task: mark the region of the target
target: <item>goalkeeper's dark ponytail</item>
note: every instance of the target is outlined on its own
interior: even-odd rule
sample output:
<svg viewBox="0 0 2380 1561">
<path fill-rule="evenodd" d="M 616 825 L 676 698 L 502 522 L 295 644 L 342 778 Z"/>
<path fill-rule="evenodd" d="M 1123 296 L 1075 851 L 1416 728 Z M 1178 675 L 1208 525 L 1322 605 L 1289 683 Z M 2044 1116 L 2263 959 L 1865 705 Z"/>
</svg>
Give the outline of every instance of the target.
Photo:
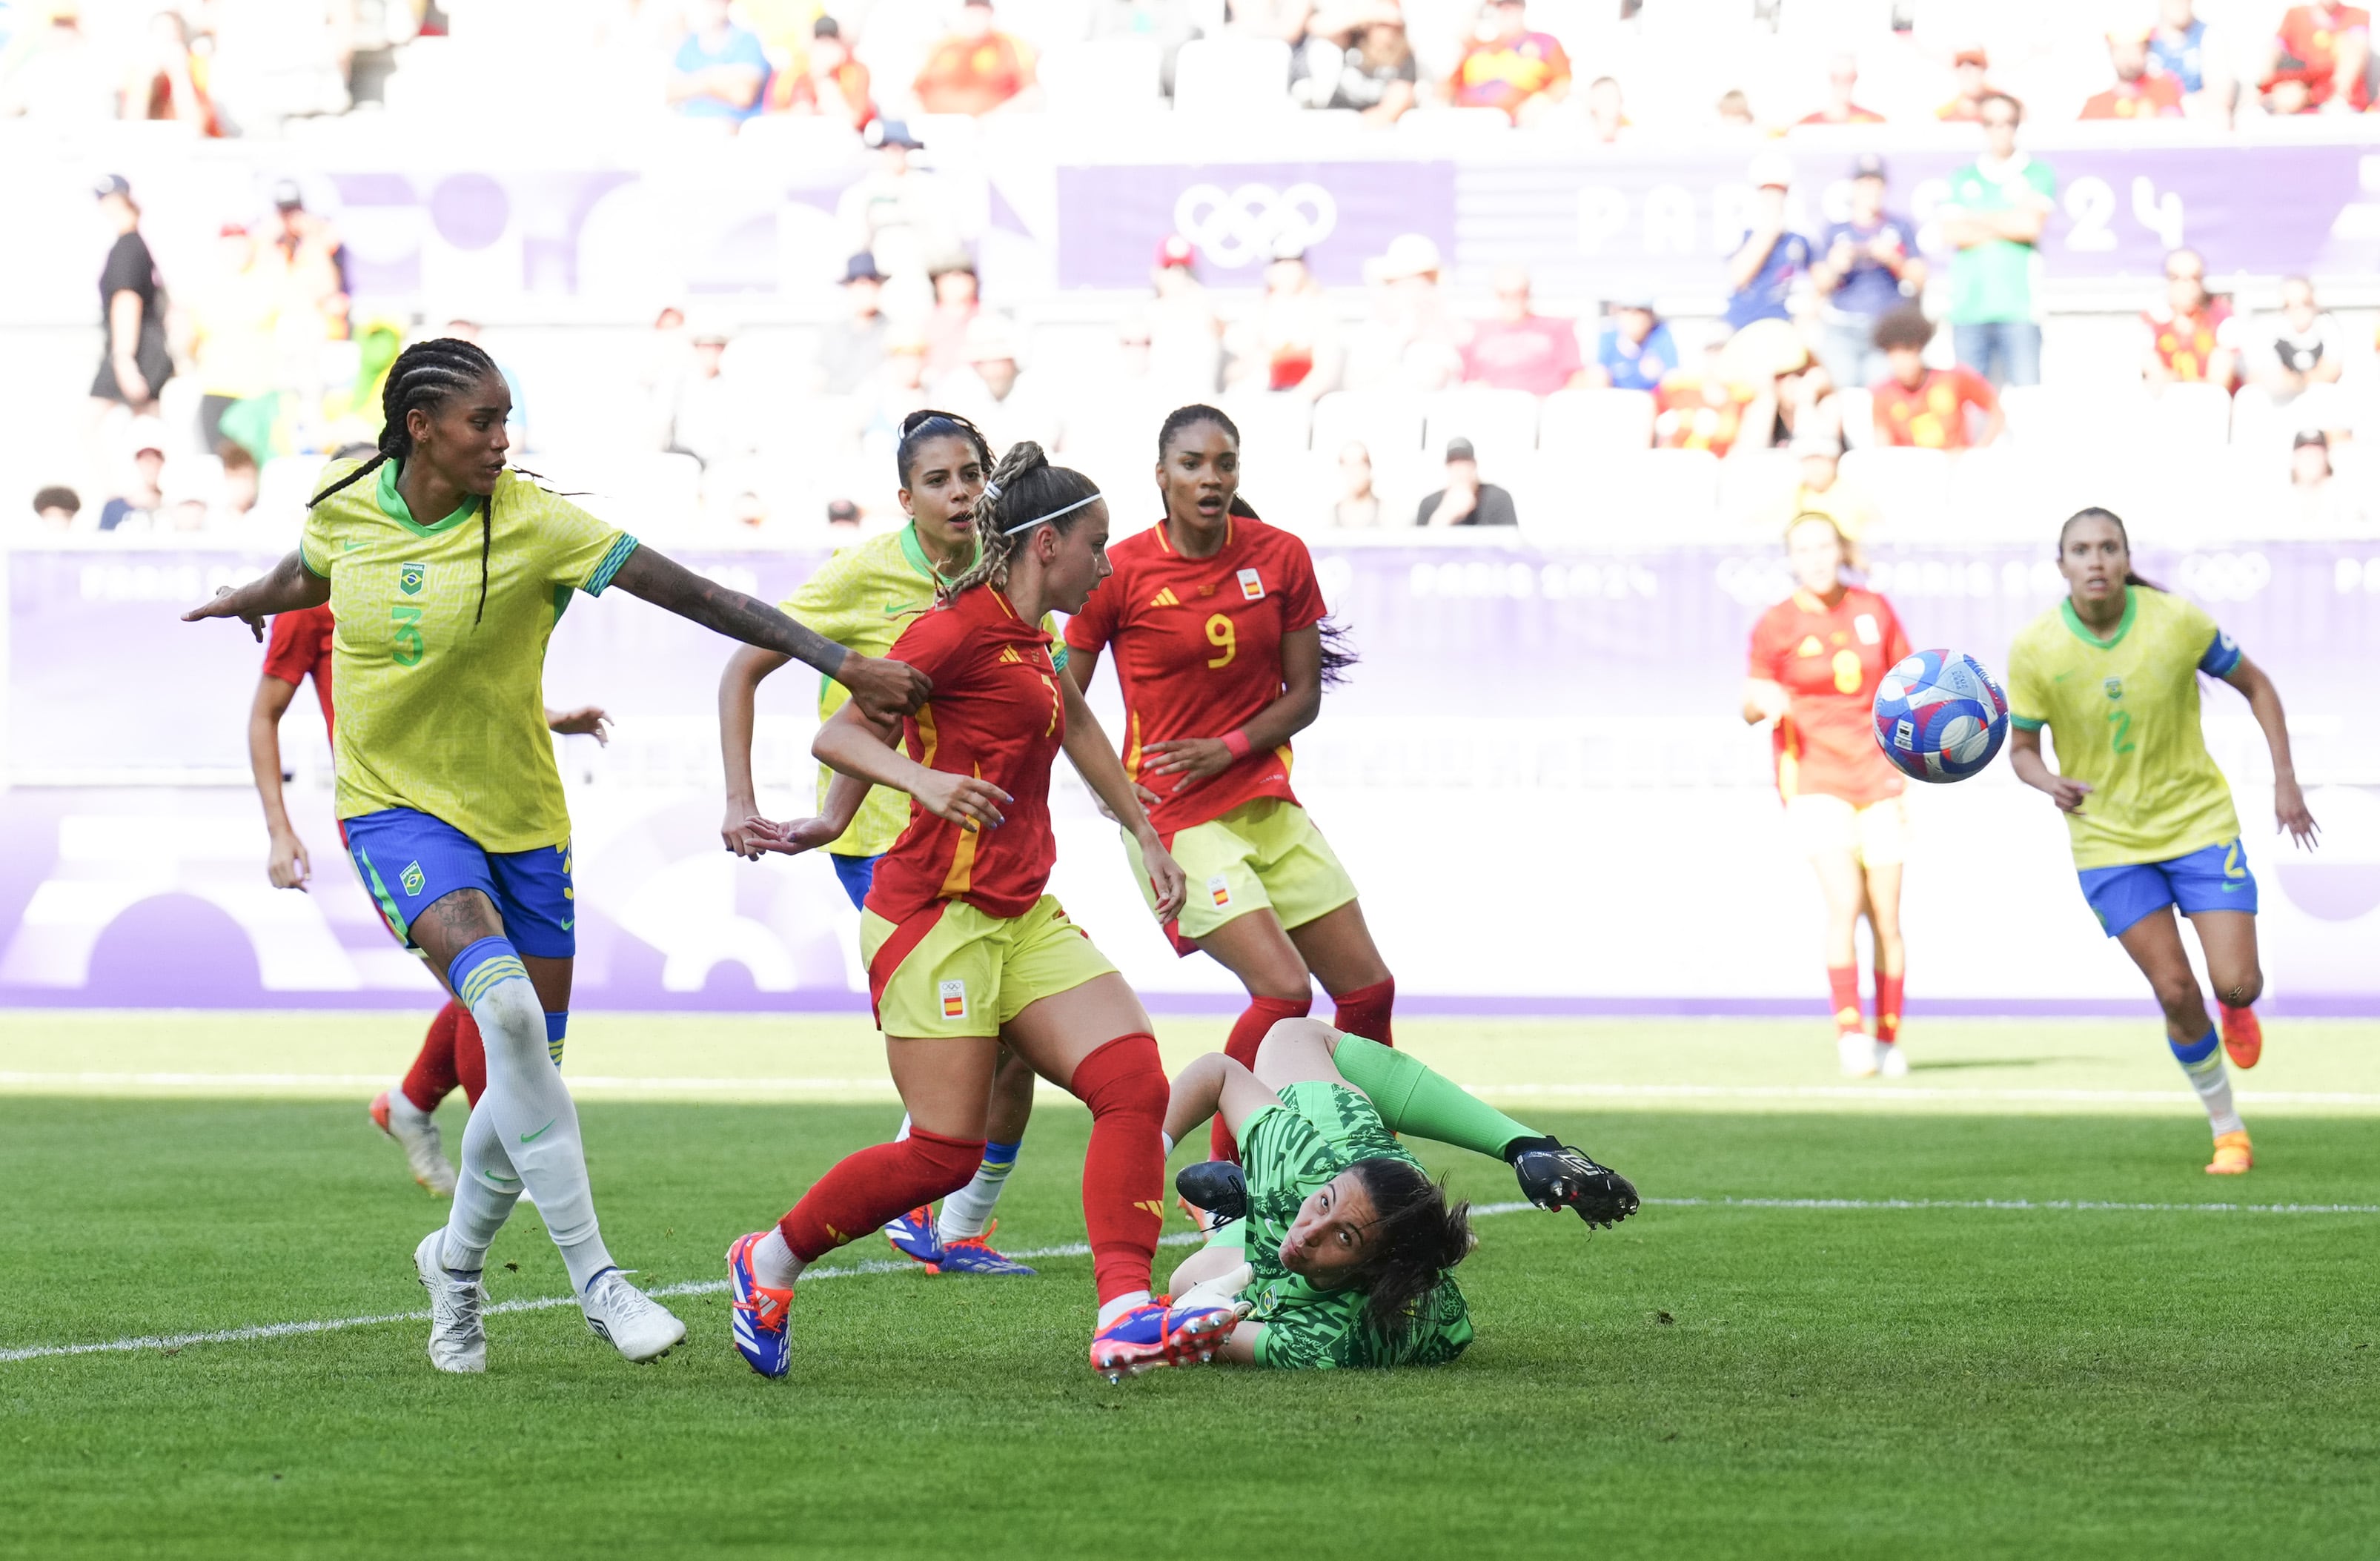
<svg viewBox="0 0 2380 1561">
<path fill-rule="evenodd" d="M 1449 1204 L 1443 1188 L 1405 1160 L 1382 1156 L 1358 1160 L 1351 1168 L 1374 1205 L 1377 1216 L 1365 1231 L 1367 1256 L 1353 1282 L 1366 1293 L 1366 1321 L 1390 1341 L 1401 1341 L 1417 1325 L 1447 1276 L 1471 1251 L 1475 1241 L 1467 1222 L 1468 1203 Z"/>
</svg>

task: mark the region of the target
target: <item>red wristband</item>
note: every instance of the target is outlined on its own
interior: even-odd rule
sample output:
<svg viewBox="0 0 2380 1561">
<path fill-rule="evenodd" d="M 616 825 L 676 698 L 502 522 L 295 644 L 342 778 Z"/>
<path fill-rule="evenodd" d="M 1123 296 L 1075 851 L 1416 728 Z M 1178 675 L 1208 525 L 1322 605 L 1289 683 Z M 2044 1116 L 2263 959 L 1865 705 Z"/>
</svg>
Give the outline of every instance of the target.
<svg viewBox="0 0 2380 1561">
<path fill-rule="evenodd" d="M 1251 743 L 1245 730 L 1235 730 L 1222 735 L 1220 741 L 1234 759 L 1245 758 L 1251 750 Z"/>
</svg>

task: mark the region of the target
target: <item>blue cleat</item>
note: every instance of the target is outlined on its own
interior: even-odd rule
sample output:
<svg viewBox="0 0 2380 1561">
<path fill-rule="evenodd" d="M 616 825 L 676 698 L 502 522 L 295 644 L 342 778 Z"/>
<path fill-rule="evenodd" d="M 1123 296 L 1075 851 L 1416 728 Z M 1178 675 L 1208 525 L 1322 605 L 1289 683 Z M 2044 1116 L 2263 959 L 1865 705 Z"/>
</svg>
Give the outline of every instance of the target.
<svg viewBox="0 0 2380 1561">
<path fill-rule="evenodd" d="M 732 1334 L 737 1350 L 757 1373 L 771 1378 L 783 1378 L 790 1369 L 790 1309 L 793 1289 L 773 1289 L 760 1286 L 751 1265 L 751 1251 L 766 1232 L 756 1232 L 738 1237 L 726 1252 L 729 1283 L 733 1298 Z"/>
<path fill-rule="evenodd" d="M 1037 1273 L 1034 1268 L 1014 1261 L 999 1252 L 989 1244 L 989 1238 L 997 1228 L 995 1220 L 981 1235 L 942 1242 L 939 1271 L 943 1274 L 955 1274 L 1030 1277 Z"/>
<path fill-rule="evenodd" d="M 882 1228 L 889 1242 L 896 1252 L 919 1264 L 930 1274 L 941 1273 L 945 1251 L 937 1230 L 933 1209 L 926 1204 L 887 1223 Z"/>
<path fill-rule="evenodd" d="M 1089 1353 L 1091 1365 L 1112 1384 L 1159 1368 L 1203 1363 L 1228 1339 L 1241 1314 L 1235 1306 L 1194 1306 L 1172 1309 L 1158 1301 L 1133 1309 L 1094 1336 Z"/>
</svg>

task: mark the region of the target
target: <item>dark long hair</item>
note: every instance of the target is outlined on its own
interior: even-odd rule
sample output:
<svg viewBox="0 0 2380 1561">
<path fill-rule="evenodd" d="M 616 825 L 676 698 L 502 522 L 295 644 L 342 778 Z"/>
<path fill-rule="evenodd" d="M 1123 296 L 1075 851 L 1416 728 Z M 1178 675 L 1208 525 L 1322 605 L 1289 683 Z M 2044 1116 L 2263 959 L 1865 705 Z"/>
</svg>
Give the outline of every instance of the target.
<svg viewBox="0 0 2380 1561">
<path fill-rule="evenodd" d="M 910 487 L 918 449 L 927 441 L 947 437 L 962 438 L 973 445 L 989 477 L 995 464 L 987 438 L 977 426 L 961 415 L 926 407 L 912 413 L 902 421 L 895 454 L 900 485 L 905 490 Z"/>
<path fill-rule="evenodd" d="M 364 463 L 307 501 L 310 509 L 392 461 L 401 464 L 412 454 L 413 442 L 407 426 L 407 414 L 416 409 L 430 411 L 484 378 L 502 378 L 493 359 L 476 345 L 452 337 L 420 341 L 401 353 L 391 367 L 382 391 L 383 423 L 374 453 Z M 474 617 L 475 627 L 483 614 L 488 587 L 492 530 L 492 493 L 478 498 L 482 527 L 480 596 Z"/>
<path fill-rule="evenodd" d="M 1327 689 L 1346 683 L 1350 671 L 1360 660 L 1345 625 L 1326 615 L 1317 625 L 1320 640 L 1320 684 Z M 1231 417 L 1220 409 L 1206 404 L 1192 404 L 1175 408 L 1162 422 L 1159 436 L 1159 455 L 1160 466 L 1176 434 L 1203 422 L 1218 428 L 1231 440 L 1236 451 L 1241 442 L 1241 433 Z M 1261 519 L 1257 509 L 1235 490 L 1227 513 L 1245 519 Z"/>
<path fill-rule="evenodd" d="M 1357 1160 L 1351 1168 L 1373 1204 L 1377 1216 L 1366 1233 L 1368 1256 L 1352 1281 L 1366 1292 L 1366 1320 L 1375 1330 L 1394 1342 L 1411 1332 L 1449 1271 L 1463 1261 L 1475 1242 L 1467 1222 L 1468 1203 L 1449 1204 L 1443 1188 L 1406 1160 L 1379 1156 Z"/>
<path fill-rule="evenodd" d="M 2130 566 L 2131 548 L 2128 530 L 2120 517 L 2104 507 L 2091 506 L 2076 512 L 2062 524 L 2058 540 L 2058 556 L 2062 558 L 2063 549 L 2069 533 L 2074 525 L 2088 520 L 2104 520 L 2116 528 L 2126 551 L 2128 563 L 2124 582 L 2127 586 L 2162 591 L 2164 587 L 2134 573 Z"/>
<path fill-rule="evenodd" d="M 938 599 L 948 600 L 978 583 L 1005 587 L 1011 557 L 1022 539 L 1033 534 L 1014 529 L 1100 494 L 1096 483 L 1078 471 L 1051 465 L 1039 444 L 1027 441 L 1012 445 L 1002 457 L 973 513 L 978 551 L 974 565 L 938 589 Z M 1052 530 L 1063 536 L 1089 511 L 1087 503 L 1047 523 Z"/>
</svg>

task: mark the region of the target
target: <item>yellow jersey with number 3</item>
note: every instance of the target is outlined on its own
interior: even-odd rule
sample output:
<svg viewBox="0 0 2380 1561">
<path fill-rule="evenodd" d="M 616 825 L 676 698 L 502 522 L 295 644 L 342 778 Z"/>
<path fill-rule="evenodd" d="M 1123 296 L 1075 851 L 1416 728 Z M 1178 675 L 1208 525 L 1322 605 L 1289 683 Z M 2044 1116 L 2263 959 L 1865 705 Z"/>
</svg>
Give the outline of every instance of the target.
<svg viewBox="0 0 2380 1561">
<path fill-rule="evenodd" d="M 2149 587 L 2128 587 L 2123 617 L 2105 640 L 2091 633 L 2067 601 L 2035 620 L 2018 635 L 2010 656 L 2008 689 L 2013 723 L 2027 731 L 2049 730 L 2058 773 L 2093 787 L 2079 811 L 2067 816 L 2078 869 L 2168 861 L 2238 838 L 2239 825 L 2228 786 L 2206 748 L 2201 725 L 2200 672 L 2221 678 L 2239 665 L 2242 651 L 2204 610 L 2180 597 Z"/>
<path fill-rule="evenodd" d="M 569 818 L 543 711 L 542 672 L 546 646 L 575 589 L 600 595 L 638 546 L 636 539 L 509 469 L 501 475 L 492 497 L 485 603 L 481 608 L 482 526 L 478 500 L 427 526 L 416 521 L 397 490 L 398 465 L 391 462 L 310 510 L 299 544 L 305 566 L 332 583 L 337 816 L 343 819 L 401 806 L 442 819 L 492 853 L 562 845 L 570 836 Z M 325 471 L 316 491 L 353 471 L 356 462 L 335 462 Z"/>
</svg>

